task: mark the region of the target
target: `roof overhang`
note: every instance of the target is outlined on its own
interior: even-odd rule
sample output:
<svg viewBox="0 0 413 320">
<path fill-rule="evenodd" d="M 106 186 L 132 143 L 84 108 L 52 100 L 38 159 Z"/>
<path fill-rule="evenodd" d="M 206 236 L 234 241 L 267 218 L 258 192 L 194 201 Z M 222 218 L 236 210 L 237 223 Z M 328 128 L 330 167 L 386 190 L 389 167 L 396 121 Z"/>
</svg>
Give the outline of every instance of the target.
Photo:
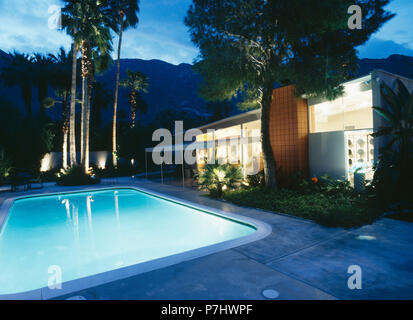
<svg viewBox="0 0 413 320">
<path fill-rule="evenodd" d="M 262 119 L 261 118 L 261 109 L 257 109 L 227 118 L 214 122 L 205 125 L 197 128 L 195 129 L 198 129 L 205 133 L 206 133 L 209 128 L 209 130 L 226 128 L 258 120 Z"/>
</svg>

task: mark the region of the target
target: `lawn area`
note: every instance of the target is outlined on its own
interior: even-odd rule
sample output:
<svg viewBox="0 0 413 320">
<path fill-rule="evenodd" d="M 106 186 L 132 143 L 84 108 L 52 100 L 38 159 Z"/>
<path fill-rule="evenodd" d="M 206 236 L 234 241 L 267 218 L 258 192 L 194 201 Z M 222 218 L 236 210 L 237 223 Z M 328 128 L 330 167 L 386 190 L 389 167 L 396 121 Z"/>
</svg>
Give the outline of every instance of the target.
<svg viewBox="0 0 413 320">
<path fill-rule="evenodd" d="M 331 227 L 341 227 L 348 228 L 360 226 L 371 223 L 379 217 L 382 212 L 374 207 L 365 199 L 355 194 L 335 194 L 331 195 L 322 193 L 303 194 L 298 191 L 283 189 L 276 191 L 272 191 L 257 187 L 255 188 L 242 189 L 224 192 L 223 199 L 241 206 L 248 207 L 258 208 L 270 211 L 287 214 L 315 221 L 323 225 Z"/>
</svg>

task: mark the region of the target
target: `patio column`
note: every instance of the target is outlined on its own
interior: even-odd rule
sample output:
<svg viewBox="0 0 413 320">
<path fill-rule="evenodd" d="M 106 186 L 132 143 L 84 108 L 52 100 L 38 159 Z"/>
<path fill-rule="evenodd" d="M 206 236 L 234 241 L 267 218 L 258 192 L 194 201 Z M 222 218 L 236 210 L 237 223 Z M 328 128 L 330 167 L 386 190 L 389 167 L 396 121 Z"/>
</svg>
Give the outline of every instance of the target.
<svg viewBox="0 0 413 320">
<path fill-rule="evenodd" d="M 245 125 L 241 124 L 241 128 L 240 143 L 241 162 L 243 173 L 244 180 L 246 177 L 246 168 L 244 162 L 244 140 L 243 142 L 244 134 L 244 126 Z"/>
</svg>

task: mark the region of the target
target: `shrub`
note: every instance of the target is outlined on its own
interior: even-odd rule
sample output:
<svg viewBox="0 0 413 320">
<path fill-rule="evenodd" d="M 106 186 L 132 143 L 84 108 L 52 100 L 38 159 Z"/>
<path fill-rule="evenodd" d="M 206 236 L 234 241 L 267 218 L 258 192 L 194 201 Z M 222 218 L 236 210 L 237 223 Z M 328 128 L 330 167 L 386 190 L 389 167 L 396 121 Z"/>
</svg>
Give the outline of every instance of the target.
<svg viewBox="0 0 413 320">
<path fill-rule="evenodd" d="M 331 178 L 327 174 L 322 176 L 318 178 L 314 177 L 310 179 L 302 177 L 304 176 L 299 172 L 293 175 L 291 189 L 299 192 L 303 194 L 323 193 L 327 195 L 344 194 L 351 195 L 349 194 L 354 194 L 354 190 L 351 186 L 350 182 L 346 180 L 339 180 Z"/>
<path fill-rule="evenodd" d="M 133 175 L 135 175 L 141 172 L 141 171 L 138 167 L 129 165 L 123 165 L 119 164 L 116 168 L 112 167 L 109 166 L 103 169 L 99 168 L 94 168 L 94 172 L 98 177 L 103 178 L 125 177 L 129 177 Z"/>
<path fill-rule="evenodd" d="M 84 173 L 83 168 L 79 166 L 74 166 L 76 167 L 71 167 L 67 169 L 63 169 L 57 176 L 57 184 L 63 186 L 68 186 L 89 185 L 100 183 L 100 179 L 93 174 Z"/>
<path fill-rule="evenodd" d="M 10 160 L 7 156 L 3 149 L 0 146 L 0 183 L 6 178 L 8 177 L 12 169 Z"/>
<path fill-rule="evenodd" d="M 43 182 L 57 182 L 57 177 L 59 173 L 62 173 L 57 169 L 53 169 L 45 172 L 40 172 L 40 178 L 41 178 Z"/>
<path fill-rule="evenodd" d="M 258 173 L 259 174 L 252 175 L 248 175 L 246 179 L 247 185 L 250 187 L 263 187 L 265 184 L 265 179 L 264 172 L 263 170 Z"/>
<path fill-rule="evenodd" d="M 242 206 L 257 208 L 275 212 L 283 213 L 312 220 L 329 227 L 342 227 L 349 228 L 371 223 L 380 216 L 380 211 L 362 196 L 338 193 L 336 194 L 327 194 L 320 192 L 309 194 L 303 194 L 298 191 L 285 189 L 281 189 L 276 191 L 259 188 L 251 188 L 236 190 L 231 192 L 225 191 L 223 197 L 226 200 Z"/>
<path fill-rule="evenodd" d="M 339 180 L 333 179 L 327 175 L 322 175 L 315 184 L 318 187 L 319 191 L 325 194 L 329 195 L 342 194 L 344 195 L 349 194 L 353 194 L 354 190 L 351 186 L 350 182 L 346 180 Z"/>
<path fill-rule="evenodd" d="M 380 155 L 375 167 L 375 173 L 371 189 L 377 196 L 384 208 L 397 207 L 400 209 L 413 209 L 413 202 L 411 194 L 413 174 L 413 91 L 411 94 L 401 80 L 397 78 L 397 91 L 393 90 L 383 82 L 381 86 L 381 95 L 386 104 L 386 108 L 373 107 L 376 112 L 384 119 L 384 126 L 380 127 L 373 135 L 373 137 L 380 137 L 387 141 L 387 145 L 380 149 Z"/>
<path fill-rule="evenodd" d="M 205 189 L 209 191 L 210 196 L 217 197 L 222 197 L 223 191 L 228 190 L 234 189 L 239 185 L 243 178 L 241 169 L 227 163 L 222 165 L 216 164 L 206 164 L 204 168 L 201 172 L 197 174 L 196 178 L 201 189 Z"/>
</svg>

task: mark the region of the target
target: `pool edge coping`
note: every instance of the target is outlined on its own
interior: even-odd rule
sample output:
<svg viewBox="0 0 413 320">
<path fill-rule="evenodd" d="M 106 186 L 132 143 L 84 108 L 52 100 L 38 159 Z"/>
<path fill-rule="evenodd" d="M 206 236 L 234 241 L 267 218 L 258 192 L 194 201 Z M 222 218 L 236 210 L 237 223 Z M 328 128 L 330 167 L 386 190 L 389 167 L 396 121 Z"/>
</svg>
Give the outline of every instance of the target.
<svg viewBox="0 0 413 320">
<path fill-rule="evenodd" d="M 56 298 L 80 291 L 85 290 L 112 282 L 124 279 L 148 272 L 171 266 L 183 262 L 188 261 L 231 249 L 250 243 L 264 239 L 272 233 L 272 227 L 266 222 L 239 214 L 228 212 L 201 204 L 183 199 L 147 188 L 139 186 L 106 185 L 104 186 L 89 186 L 85 188 L 63 191 L 53 191 L 42 193 L 38 193 L 27 195 L 22 195 L 5 199 L 0 208 L 0 233 L 2 232 L 3 226 L 15 201 L 28 198 L 99 191 L 118 189 L 130 189 L 201 211 L 206 214 L 210 214 L 255 228 L 255 232 L 249 235 L 234 239 L 179 253 L 147 261 L 121 268 L 111 270 L 81 278 L 63 282 L 64 288 L 57 290 L 52 290 L 47 287 L 41 288 L 26 292 L 12 294 L 0 295 L 0 300 L 44 300 Z"/>
</svg>

